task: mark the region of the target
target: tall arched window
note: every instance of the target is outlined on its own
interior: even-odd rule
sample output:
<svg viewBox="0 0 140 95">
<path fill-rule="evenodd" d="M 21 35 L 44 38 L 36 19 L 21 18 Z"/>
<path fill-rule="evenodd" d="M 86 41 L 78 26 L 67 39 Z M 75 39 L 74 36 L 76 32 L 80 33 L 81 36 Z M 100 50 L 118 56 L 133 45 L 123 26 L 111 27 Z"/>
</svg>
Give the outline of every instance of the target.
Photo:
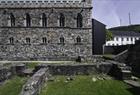
<svg viewBox="0 0 140 95">
<path fill-rule="evenodd" d="M 79 35 L 76 39 L 77 44 L 78 43 L 81 43 L 81 37 Z"/>
<path fill-rule="evenodd" d="M 42 16 L 42 25 L 43 27 L 47 27 L 47 18 L 45 13 L 43 13 Z"/>
<path fill-rule="evenodd" d="M 81 14 L 79 13 L 78 12 L 77 19 L 77 27 L 80 28 L 83 26 L 83 18 Z"/>
<path fill-rule="evenodd" d="M 29 14 L 27 12 L 26 15 L 26 27 L 30 27 L 31 25 L 31 18 Z"/>
<path fill-rule="evenodd" d="M 64 41 L 64 37 L 62 35 L 60 38 L 60 43 L 62 43 L 63 45 Z"/>
<path fill-rule="evenodd" d="M 59 19 L 60 27 L 64 27 L 65 25 L 65 18 L 64 14 L 60 13 L 60 19 L 59 17 L 60 21 Z"/>
<path fill-rule="evenodd" d="M 48 38 L 44 37 L 42 39 L 43 44 L 47 43 L 47 39 Z"/>
<path fill-rule="evenodd" d="M 11 12 L 10 14 L 10 26 L 15 26 L 15 18 L 13 14 Z"/>
<path fill-rule="evenodd" d="M 12 44 L 14 43 L 14 38 L 12 37 L 9 38 L 9 43 Z"/>
</svg>

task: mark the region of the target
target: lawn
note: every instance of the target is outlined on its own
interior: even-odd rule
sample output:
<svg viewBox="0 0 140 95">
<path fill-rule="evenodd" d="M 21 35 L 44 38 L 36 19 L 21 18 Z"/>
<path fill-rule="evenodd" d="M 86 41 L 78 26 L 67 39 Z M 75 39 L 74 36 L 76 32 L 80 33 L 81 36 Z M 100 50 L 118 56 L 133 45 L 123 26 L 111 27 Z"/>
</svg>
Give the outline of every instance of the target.
<svg viewBox="0 0 140 95">
<path fill-rule="evenodd" d="M 54 81 L 50 81 L 46 82 L 46 83 L 42 90 L 40 95 L 134 95 L 127 89 L 131 89 L 130 88 L 128 85 L 121 81 L 117 80 L 110 79 L 104 80 L 100 80 L 94 81 L 92 80 L 92 76 L 78 76 L 74 78 L 74 80 L 67 82 L 66 81 L 66 77 L 62 76 L 56 76 Z M 139 95 L 137 94 L 135 93 L 135 95 Z"/>
<path fill-rule="evenodd" d="M 25 82 L 27 78 L 23 77 L 20 77 L 17 76 L 13 77 L 13 78 L 6 81 L 5 82 L 4 84 L 0 85 L 0 95 L 19 95 L 20 91 L 21 91 L 22 87 Z"/>
<path fill-rule="evenodd" d="M 33 63 L 26 63 L 27 68 L 35 68 L 35 66 L 36 66 L 40 63 L 36 62 L 31 62 Z"/>
</svg>

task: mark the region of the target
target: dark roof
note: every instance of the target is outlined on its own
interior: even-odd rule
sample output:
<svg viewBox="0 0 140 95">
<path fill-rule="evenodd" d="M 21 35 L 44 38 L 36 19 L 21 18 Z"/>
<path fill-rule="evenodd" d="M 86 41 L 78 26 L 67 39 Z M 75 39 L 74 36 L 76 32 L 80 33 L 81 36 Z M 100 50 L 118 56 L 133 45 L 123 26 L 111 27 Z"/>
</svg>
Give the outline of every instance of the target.
<svg viewBox="0 0 140 95">
<path fill-rule="evenodd" d="M 97 22 L 105 26 L 107 26 L 105 24 L 93 18 L 92 21 Z"/>
<path fill-rule="evenodd" d="M 111 33 L 112 31 L 113 36 L 133 36 L 137 37 L 135 36 L 140 37 L 140 33 L 132 31 L 118 31 L 114 30 L 114 32 L 112 29 Z"/>
<path fill-rule="evenodd" d="M 120 31 L 133 31 L 140 32 L 140 24 L 137 24 L 133 25 L 123 26 L 113 27 L 107 30 L 113 30 L 118 31 L 122 30 Z"/>
</svg>

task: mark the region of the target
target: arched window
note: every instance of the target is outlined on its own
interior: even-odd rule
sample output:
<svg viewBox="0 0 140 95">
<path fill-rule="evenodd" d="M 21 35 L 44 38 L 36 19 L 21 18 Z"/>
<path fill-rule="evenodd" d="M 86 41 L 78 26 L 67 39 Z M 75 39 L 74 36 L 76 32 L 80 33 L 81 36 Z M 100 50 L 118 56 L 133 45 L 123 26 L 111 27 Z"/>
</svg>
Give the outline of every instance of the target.
<svg viewBox="0 0 140 95">
<path fill-rule="evenodd" d="M 77 19 L 77 27 L 80 28 L 83 26 L 83 18 L 81 14 L 79 13 L 78 12 Z"/>
<path fill-rule="evenodd" d="M 81 43 L 81 37 L 79 35 L 76 39 L 77 43 Z"/>
<path fill-rule="evenodd" d="M 9 38 L 9 43 L 12 44 L 14 43 L 14 38 L 12 37 Z"/>
<path fill-rule="evenodd" d="M 11 12 L 10 15 L 10 22 L 11 26 L 15 26 L 15 18 L 13 14 Z"/>
<path fill-rule="evenodd" d="M 64 14 L 60 13 L 60 17 L 59 24 L 60 22 L 60 27 L 64 27 L 65 25 L 65 19 Z"/>
<path fill-rule="evenodd" d="M 47 18 L 45 13 L 43 13 L 42 16 L 42 25 L 43 27 L 47 27 Z"/>
<path fill-rule="evenodd" d="M 31 26 L 31 18 L 29 14 L 27 12 L 26 15 L 26 26 L 29 27 Z"/>
<path fill-rule="evenodd" d="M 47 43 L 47 39 L 48 38 L 44 37 L 43 36 L 42 41 L 44 44 Z"/>
<path fill-rule="evenodd" d="M 30 44 L 30 38 L 28 38 L 30 37 L 26 38 L 26 44 Z"/>
<path fill-rule="evenodd" d="M 60 38 L 60 43 L 62 43 L 63 45 L 64 41 L 64 37 L 62 35 Z"/>
</svg>

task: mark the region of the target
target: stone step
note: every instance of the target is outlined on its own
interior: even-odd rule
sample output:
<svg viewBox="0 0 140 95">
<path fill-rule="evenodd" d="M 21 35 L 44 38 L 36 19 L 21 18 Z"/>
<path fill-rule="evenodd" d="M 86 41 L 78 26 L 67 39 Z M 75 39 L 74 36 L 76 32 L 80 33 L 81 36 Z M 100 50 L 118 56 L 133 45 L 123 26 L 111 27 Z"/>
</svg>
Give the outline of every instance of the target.
<svg viewBox="0 0 140 95">
<path fill-rule="evenodd" d="M 122 70 L 120 71 L 121 75 L 121 76 L 123 80 L 127 80 L 131 79 L 132 73 L 130 70 Z"/>
<path fill-rule="evenodd" d="M 132 80 L 124 80 L 124 82 L 132 86 L 136 87 L 140 87 L 140 82 Z"/>
<path fill-rule="evenodd" d="M 23 71 L 23 75 L 28 76 L 29 74 L 29 76 L 33 75 L 34 68 L 28 68 L 30 69 L 26 69 Z"/>
<path fill-rule="evenodd" d="M 118 67 L 122 70 L 130 70 L 131 72 L 131 67 L 125 66 L 120 66 L 122 67 Z"/>
</svg>

